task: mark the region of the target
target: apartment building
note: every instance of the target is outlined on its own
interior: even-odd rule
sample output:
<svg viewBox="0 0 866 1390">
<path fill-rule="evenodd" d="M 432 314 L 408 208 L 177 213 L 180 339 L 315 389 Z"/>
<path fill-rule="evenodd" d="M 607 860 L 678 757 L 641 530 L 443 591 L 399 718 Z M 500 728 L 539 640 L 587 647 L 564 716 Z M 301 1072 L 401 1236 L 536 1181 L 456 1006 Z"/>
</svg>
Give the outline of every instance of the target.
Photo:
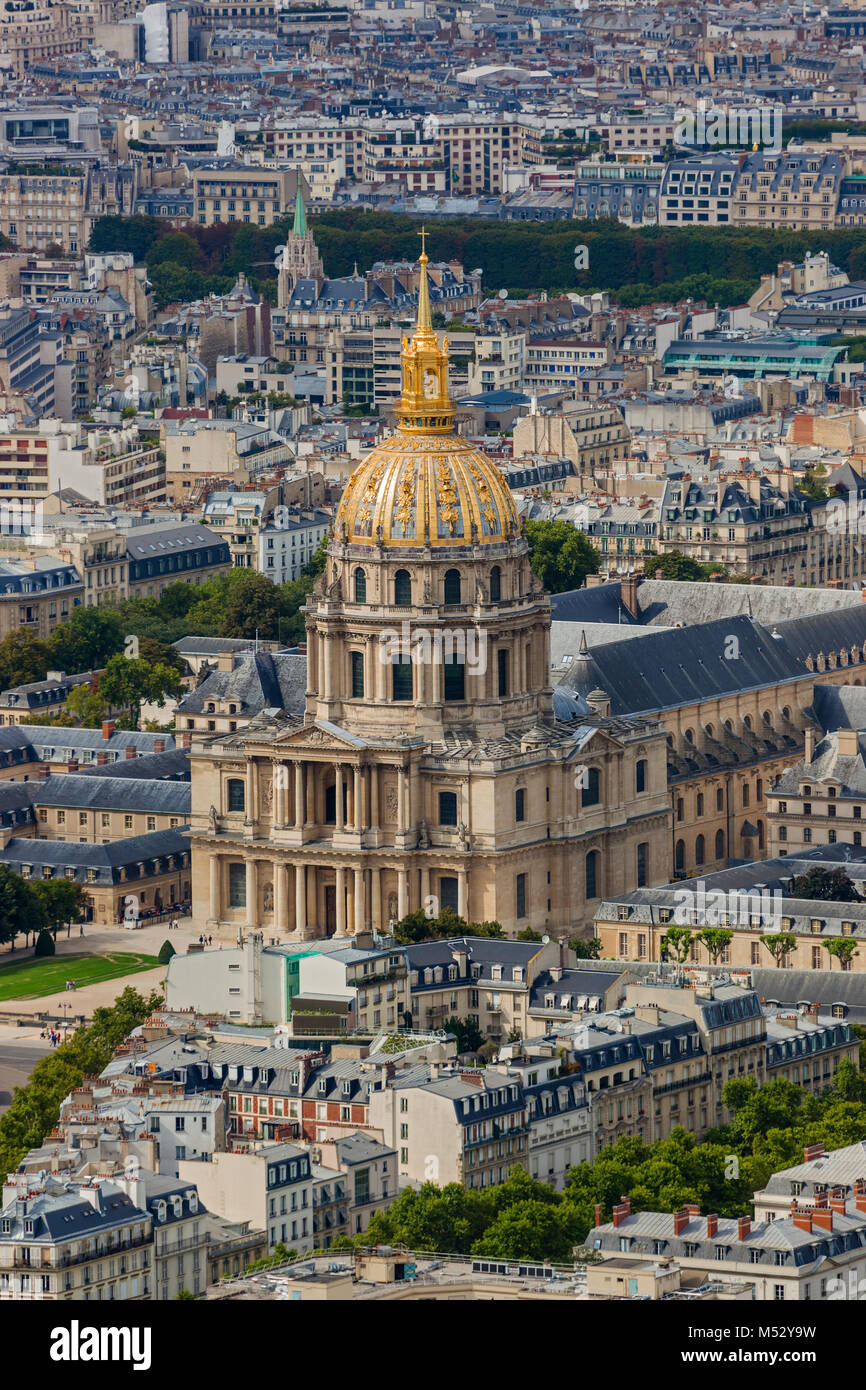
<svg viewBox="0 0 866 1390">
<path fill-rule="evenodd" d="M 85 887 L 85 920 L 105 925 L 179 908 L 190 903 L 189 854 L 181 828 L 147 833 L 107 844 L 64 842 L 18 837 L 9 840 L 2 851 L 2 861 L 24 879 L 66 878 Z"/>
<path fill-rule="evenodd" d="M 268 1144 L 250 1144 L 245 1152 L 215 1153 L 211 1161 L 181 1160 L 178 1165 L 180 1182 L 194 1184 L 201 1200 L 210 1211 L 216 1212 L 232 1221 L 248 1221 L 253 1227 L 267 1232 L 269 1250 L 281 1242 L 303 1254 L 317 1246 L 313 1226 L 313 1178 L 309 1151 L 291 1143 Z"/>
<path fill-rule="evenodd" d="M 48 556 L 31 556 L 27 559 L 0 561 L 0 638 L 17 631 L 24 630 L 43 640 L 83 602 L 84 586 L 77 570 L 71 565 Z"/>
<path fill-rule="evenodd" d="M 129 596 L 159 597 L 166 587 L 179 581 L 199 585 L 232 567 L 227 541 L 196 522 L 178 525 L 159 527 L 135 527 L 126 536 Z"/>
<path fill-rule="evenodd" d="M 365 1232 L 373 1215 L 386 1209 L 398 1194 L 397 1155 L 395 1150 L 362 1132 L 355 1132 L 324 1141 L 313 1148 L 314 1204 L 313 1229 L 319 1237 L 317 1245 L 327 1249 L 338 1236 L 351 1236 Z"/>
<path fill-rule="evenodd" d="M 596 471 L 606 471 L 611 464 L 628 456 L 631 434 L 619 408 L 614 404 L 564 401 L 561 413 L 551 414 L 532 412 L 515 421 L 513 435 L 513 456 L 516 461 L 528 455 L 554 455 L 572 461 L 575 474 L 592 476 Z M 575 378 L 572 374 L 571 387 L 575 387 Z"/>
<path fill-rule="evenodd" d="M 529 1123 L 523 1089 L 515 1079 L 474 1071 L 421 1082 L 397 1072 L 386 1088 L 369 1093 L 369 1122 L 398 1153 L 398 1174 L 403 1182 L 434 1182 L 441 1186 L 454 1182 L 477 1190 L 503 1183 L 514 1164 L 525 1164 L 529 1150 Z"/>
<path fill-rule="evenodd" d="M 182 421 L 164 421 L 161 426 L 162 443 L 165 454 L 165 481 L 167 500 L 178 505 L 188 505 L 197 485 L 210 480 L 227 478 L 240 473 L 246 482 L 258 473 L 272 473 L 275 467 L 288 462 L 291 456 L 286 441 L 267 427 L 237 421 L 190 419 Z"/>
<path fill-rule="evenodd" d="M 41 332 L 41 323 L 28 307 L 14 308 L 10 306 L 0 307 L 0 380 L 9 394 L 25 395 L 31 408 L 38 411 L 40 418 L 46 418 L 55 414 L 55 374 L 57 365 L 64 358 L 64 345 L 62 335 Z"/>
<path fill-rule="evenodd" d="M 527 339 L 525 333 L 497 334 L 484 333 L 476 335 L 474 345 L 475 360 L 469 362 L 467 388 L 468 394 L 504 390 L 518 393 L 524 390 Z"/>
<path fill-rule="evenodd" d="M 108 845 L 118 840 L 151 832 L 178 828 L 189 821 L 189 783 L 140 778 L 127 778 L 95 775 L 81 776 L 69 772 L 51 776 L 26 786 L 34 811 L 38 839 Z"/>
<path fill-rule="evenodd" d="M 153 1223 L 150 1213 L 136 1206 L 127 1194 L 112 1183 L 95 1181 L 67 1187 L 66 1192 L 14 1198 L 0 1210 L 0 1301 L 140 1301 L 153 1298 Z"/>
<path fill-rule="evenodd" d="M 667 164 L 661 183 L 658 217 L 659 225 L 724 224 L 733 222 L 734 190 L 737 179 L 738 163 L 736 158 L 725 154 L 713 154 L 674 159 Z"/>
<path fill-rule="evenodd" d="M 856 729 L 841 728 L 816 739 L 813 729 L 806 732 L 804 757 L 783 771 L 768 790 L 767 807 L 767 829 L 768 851 L 771 856 L 798 855 L 820 845 L 863 845 L 863 809 L 866 802 L 866 764 L 864 760 L 864 734 Z"/>
<path fill-rule="evenodd" d="M 257 568 L 276 584 L 294 581 L 300 578 L 304 568 L 312 560 L 318 546 L 328 536 L 331 520 L 329 513 L 317 508 L 283 507 L 277 509 L 271 521 L 257 531 Z"/>
<path fill-rule="evenodd" d="M 527 345 L 524 389 L 534 394 L 564 390 L 573 392 L 577 378 L 609 364 L 612 358 L 612 350 L 609 346 L 597 341 L 557 337 L 551 339 L 531 338 Z"/>
<path fill-rule="evenodd" d="M 123 1184 L 133 1189 L 131 1194 L 137 1206 L 147 1211 L 151 1217 L 153 1240 L 152 1263 L 152 1297 L 164 1301 L 176 1299 L 182 1290 L 195 1296 L 202 1294 L 208 1282 L 208 1261 L 210 1257 L 210 1243 L 206 1219 L 208 1212 L 200 1200 L 197 1189 L 174 1178 L 146 1173 Z"/>
<path fill-rule="evenodd" d="M 42 251 L 54 243 L 72 254 L 84 250 L 90 235 L 93 219 L 89 204 L 89 178 L 86 170 L 62 172 L 50 164 L 43 169 L 26 173 L 0 173 L 0 228 L 12 242 L 26 250 Z"/>
<path fill-rule="evenodd" d="M 852 1279 L 856 1288 L 866 1269 L 866 1194 L 858 1191 L 853 1203 L 835 1196 L 823 1199 L 821 1206 L 804 1207 L 792 1199 L 787 1214 L 767 1223 L 746 1217 L 726 1218 L 711 1214 L 702 1217 L 699 1205 L 690 1203 L 674 1213 L 632 1212 L 628 1196 L 614 1206 L 611 1223 L 602 1223 L 598 1207 L 595 1228 L 586 1239 L 590 1247 L 628 1264 L 645 1265 L 648 1258 L 674 1260 L 683 1272 L 692 1271 L 700 1279 L 724 1286 L 750 1285 L 755 1299 L 770 1301 L 821 1301 L 845 1295 Z"/>
<path fill-rule="evenodd" d="M 295 202 L 299 177 L 296 169 L 272 169 L 250 165 L 214 165 L 195 168 L 192 177 L 195 219 L 200 225 L 208 226 L 237 221 L 268 226 L 291 211 Z"/>
<path fill-rule="evenodd" d="M 613 120 L 602 127 L 601 134 L 607 149 L 613 152 L 655 151 L 660 152 L 673 143 L 676 129 L 674 116 L 667 116 L 626 118 L 619 120 Z"/>
<path fill-rule="evenodd" d="M 666 484 L 659 506 L 658 547 L 661 554 L 676 550 L 702 563 L 717 562 L 732 573 L 757 577 L 770 585 L 803 584 L 809 556 L 809 538 L 814 530 L 810 506 L 801 494 L 793 490 L 793 477 L 780 474 L 777 483 L 759 475 L 727 477 L 702 483 L 687 479 Z M 837 547 L 852 550 L 854 537 L 838 537 Z"/>
<path fill-rule="evenodd" d="M 804 1147 L 802 1162 L 774 1173 L 768 1181 L 766 1187 L 754 1194 L 755 1219 L 771 1221 L 783 1218 L 789 1214 L 792 1200 L 800 1207 L 815 1207 L 817 1203 L 828 1198 L 830 1194 L 848 1199 L 866 1193 L 866 1146 L 861 1141 L 830 1151 L 820 1142 Z"/>
<path fill-rule="evenodd" d="M 795 151 L 787 149 L 776 153 L 751 153 L 741 157 L 733 193 L 731 222 L 736 225 L 751 225 L 805 229 L 825 229 L 834 227 L 843 181 L 848 173 L 845 152 Z"/>
</svg>

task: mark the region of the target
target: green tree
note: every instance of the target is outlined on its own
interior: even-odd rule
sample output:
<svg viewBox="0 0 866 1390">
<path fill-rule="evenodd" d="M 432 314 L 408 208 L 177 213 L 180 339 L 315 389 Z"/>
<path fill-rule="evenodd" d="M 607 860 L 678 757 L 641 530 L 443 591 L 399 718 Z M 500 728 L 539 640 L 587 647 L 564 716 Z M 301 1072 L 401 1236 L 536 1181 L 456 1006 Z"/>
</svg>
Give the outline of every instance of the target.
<svg viewBox="0 0 866 1390">
<path fill-rule="evenodd" d="M 529 942 L 541 942 L 543 938 L 542 934 L 536 931 L 530 927 L 526 927 L 517 933 L 516 938 L 517 940 Z"/>
<path fill-rule="evenodd" d="M 791 897 L 813 900 L 823 900 L 839 902 L 859 902 L 863 901 L 845 870 L 841 867 L 831 870 L 817 865 L 812 867 L 804 874 L 793 877 L 789 891 Z"/>
<path fill-rule="evenodd" d="M 51 645 L 42 641 L 25 629 L 18 629 L 9 633 L 0 643 L 0 686 L 7 688 L 44 679 L 51 663 Z"/>
<path fill-rule="evenodd" d="M 162 708 L 167 697 L 180 698 L 183 692 L 180 676 L 175 668 L 149 662 L 142 658 L 128 658 L 122 655 L 116 655 L 111 658 L 104 673 L 99 679 L 99 693 L 114 707 L 130 707 L 134 727 L 138 728 L 141 703 L 145 701 L 157 703 Z"/>
<path fill-rule="evenodd" d="M 0 943 L 9 943 L 14 951 L 15 936 L 23 934 L 28 941 L 31 935 L 36 935 L 47 925 L 47 918 L 41 901 L 34 891 L 34 886 L 13 872 L 7 864 L 0 863 Z"/>
<path fill-rule="evenodd" d="M 530 564 L 546 590 L 555 593 L 581 587 L 588 574 L 597 573 L 600 567 L 600 554 L 581 531 L 567 521 L 541 521 L 531 520 L 526 523 Z"/>
<path fill-rule="evenodd" d="M 461 1019 L 455 1016 L 451 1016 L 442 1023 L 442 1030 L 455 1036 L 458 1054 L 477 1052 L 485 1041 L 484 1036 L 477 1024 L 467 1019 Z"/>
<path fill-rule="evenodd" d="M 825 484 L 829 475 L 825 465 L 819 460 L 815 467 L 807 469 L 804 476 L 796 486 L 798 491 L 813 501 L 825 501 L 829 496 L 829 491 Z"/>
<path fill-rule="evenodd" d="M 549 1260 L 555 1263 L 572 1264 L 574 1246 L 578 1243 L 579 1221 L 572 1209 L 563 1205 L 558 1207 L 535 1200 L 528 1200 L 504 1208 L 472 1247 L 472 1255 L 498 1259 L 521 1260 Z"/>
<path fill-rule="evenodd" d="M 364 1244 L 402 1244 L 412 1251 L 424 1251 L 469 1254 L 475 1241 L 481 1237 L 493 1214 L 492 1200 L 488 1193 L 466 1188 L 454 1182 L 440 1189 L 432 1183 L 425 1183 L 418 1189 L 406 1188 L 385 1212 L 374 1212 L 364 1237 Z"/>
<path fill-rule="evenodd" d="M 661 940 L 661 946 L 667 957 L 675 960 L 682 964 L 688 959 L 694 938 L 692 931 L 688 928 L 674 926 L 668 928 Z"/>
<path fill-rule="evenodd" d="M 77 673 L 102 669 L 113 655 L 123 650 L 126 633 L 118 613 L 108 608 L 80 606 L 74 609 L 68 620 L 57 627 L 49 639 L 50 658 L 52 665 L 69 673 Z"/>
<path fill-rule="evenodd" d="M 859 950 L 856 941 L 850 938 L 842 937 L 838 937 L 827 940 L 823 943 L 830 956 L 838 959 L 843 970 L 849 970 L 852 959 L 859 955 Z"/>
<path fill-rule="evenodd" d="M 672 550 L 664 554 L 652 557 L 647 566 L 653 577 L 657 577 L 660 570 L 662 579 L 692 582 L 706 579 L 707 568 L 678 550 Z"/>
<path fill-rule="evenodd" d="M 66 700 L 67 710 L 74 718 L 80 727 L 93 729 L 100 727 L 108 712 L 108 703 L 99 692 L 98 682 L 95 689 L 92 683 L 84 683 L 73 688 Z"/>
<path fill-rule="evenodd" d="M 785 957 L 797 946 L 797 938 L 793 933 L 780 932 L 776 933 L 762 934 L 759 939 L 771 954 L 776 965 L 780 967 Z"/>
<path fill-rule="evenodd" d="M 38 880 L 32 884 L 32 888 L 42 905 L 48 926 L 55 934 L 60 927 L 65 925 L 69 936 L 72 924 L 78 924 L 84 920 L 85 912 L 85 893 L 82 885 L 70 880 L 53 878 L 49 880 Z"/>
<path fill-rule="evenodd" d="M 568 946 L 574 952 L 578 959 L 599 959 L 602 946 L 602 938 L 594 937 L 588 939 L 581 937 L 576 936 L 568 938 Z"/>
<path fill-rule="evenodd" d="M 725 928 L 705 928 L 696 934 L 695 939 L 705 946 L 713 963 L 718 963 L 724 952 L 730 945 L 734 935 L 733 931 Z"/>
<path fill-rule="evenodd" d="M 56 948 L 53 936 L 50 932 L 46 930 L 40 931 L 35 944 L 34 951 L 34 957 L 49 957 L 55 954 Z"/>
</svg>

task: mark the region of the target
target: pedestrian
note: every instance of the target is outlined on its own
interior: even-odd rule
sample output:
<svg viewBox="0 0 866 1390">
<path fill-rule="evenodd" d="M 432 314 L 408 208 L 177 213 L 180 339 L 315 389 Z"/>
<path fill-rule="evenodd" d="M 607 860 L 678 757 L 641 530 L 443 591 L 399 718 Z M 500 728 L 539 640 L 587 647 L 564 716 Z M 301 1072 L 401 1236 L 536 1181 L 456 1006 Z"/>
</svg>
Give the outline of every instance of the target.
<svg viewBox="0 0 866 1390">
<path fill-rule="evenodd" d="M 200 934 L 199 939 L 199 944 L 204 945 L 204 938 L 203 934 Z"/>
<path fill-rule="evenodd" d="M 212 935 L 208 937 L 208 945 L 211 946 L 213 940 Z"/>
</svg>

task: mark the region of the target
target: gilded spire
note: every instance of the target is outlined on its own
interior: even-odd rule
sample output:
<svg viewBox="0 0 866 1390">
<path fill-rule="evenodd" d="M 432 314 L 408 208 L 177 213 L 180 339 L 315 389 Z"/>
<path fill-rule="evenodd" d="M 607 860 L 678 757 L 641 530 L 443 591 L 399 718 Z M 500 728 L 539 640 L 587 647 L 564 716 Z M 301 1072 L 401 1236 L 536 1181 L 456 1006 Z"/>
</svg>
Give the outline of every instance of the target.
<svg viewBox="0 0 866 1390">
<path fill-rule="evenodd" d="M 428 260 L 424 243 L 426 231 L 423 227 L 419 235 L 422 241 L 422 250 L 419 260 L 421 270 L 418 297 L 418 306 L 416 328 L 416 337 L 423 335 L 429 338 L 433 333 L 427 270 Z"/>
<path fill-rule="evenodd" d="M 440 344 L 432 323 L 427 269 L 428 259 L 424 245 L 426 231 L 421 229 L 422 251 L 419 258 L 420 272 L 416 326 L 410 343 L 404 335 L 402 352 L 403 388 L 396 410 L 402 431 L 432 434 L 451 433 L 455 410 L 448 391 L 448 351 L 447 338 Z"/>
</svg>

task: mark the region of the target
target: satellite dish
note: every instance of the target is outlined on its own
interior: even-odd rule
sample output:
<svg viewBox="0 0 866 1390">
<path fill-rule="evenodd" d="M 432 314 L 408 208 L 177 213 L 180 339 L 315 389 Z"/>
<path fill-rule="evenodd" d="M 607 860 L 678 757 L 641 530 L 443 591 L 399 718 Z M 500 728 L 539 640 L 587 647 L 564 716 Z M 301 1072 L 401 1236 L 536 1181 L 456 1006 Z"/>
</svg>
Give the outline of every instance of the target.
<svg viewBox="0 0 866 1390">
<path fill-rule="evenodd" d="M 550 936 L 546 934 L 542 936 L 542 944 L 549 944 L 550 940 Z"/>
<path fill-rule="evenodd" d="M 509 293 L 507 289 L 503 288 L 498 293 L 498 297 L 503 301 L 507 299 Z"/>
</svg>

